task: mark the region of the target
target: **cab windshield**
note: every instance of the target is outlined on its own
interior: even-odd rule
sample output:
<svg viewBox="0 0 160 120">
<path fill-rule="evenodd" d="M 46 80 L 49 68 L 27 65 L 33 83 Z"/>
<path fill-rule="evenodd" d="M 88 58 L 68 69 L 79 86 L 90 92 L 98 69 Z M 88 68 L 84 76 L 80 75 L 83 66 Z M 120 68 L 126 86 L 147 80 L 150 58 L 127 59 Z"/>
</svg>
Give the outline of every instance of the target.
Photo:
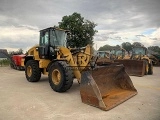
<svg viewBox="0 0 160 120">
<path fill-rule="evenodd" d="M 120 50 L 112 50 L 111 53 L 113 55 L 122 55 L 122 51 Z"/>
<path fill-rule="evenodd" d="M 117 56 L 122 55 L 122 51 L 121 50 L 117 50 L 119 51 L 116 51 L 116 54 Z"/>
<path fill-rule="evenodd" d="M 50 33 L 51 37 L 50 35 L 50 42 L 51 46 L 62 46 L 66 47 L 66 39 L 67 33 L 66 35 L 65 31 L 59 30 L 51 30 Z"/>
<path fill-rule="evenodd" d="M 140 54 L 145 55 L 145 49 L 141 48 L 133 48 L 133 54 L 137 54 L 136 55 Z"/>
</svg>

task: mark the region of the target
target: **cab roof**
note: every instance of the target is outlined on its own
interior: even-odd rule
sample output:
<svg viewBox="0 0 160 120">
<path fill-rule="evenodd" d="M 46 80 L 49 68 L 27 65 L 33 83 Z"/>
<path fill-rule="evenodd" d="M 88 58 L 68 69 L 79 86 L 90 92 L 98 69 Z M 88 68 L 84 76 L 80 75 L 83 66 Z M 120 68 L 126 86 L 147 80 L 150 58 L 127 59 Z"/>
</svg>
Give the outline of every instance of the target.
<svg viewBox="0 0 160 120">
<path fill-rule="evenodd" d="M 48 27 L 50 28 L 46 28 L 39 31 L 41 32 L 42 31 L 46 31 L 50 29 L 62 31 L 69 32 L 69 30 L 65 30 L 57 27 Z"/>
</svg>

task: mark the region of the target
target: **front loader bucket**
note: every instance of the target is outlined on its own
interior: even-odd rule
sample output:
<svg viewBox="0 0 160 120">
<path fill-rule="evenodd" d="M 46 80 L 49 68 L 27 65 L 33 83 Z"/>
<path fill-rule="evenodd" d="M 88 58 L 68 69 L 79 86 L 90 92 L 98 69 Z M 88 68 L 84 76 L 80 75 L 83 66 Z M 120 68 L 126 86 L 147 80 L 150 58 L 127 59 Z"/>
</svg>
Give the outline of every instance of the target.
<svg viewBox="0 0 160 120">
<path fill-rule="evenodd" d="M 86 71 L 83 72 L 81 78 L 80 91 L 82 102 L 99 108 L 103 110 L 109 110 L 114 107 L 118 105 L 137 94 L 137 91 L 133 85 L 131 80 L 127 73 L 125 72 L 124 67 L 123 65 L 110 65 L 112 66 L 107 66 L 98 68 L 94 70 Z"/>
<path fill-rule="evenodd" d="M 133 60 L 127 59 L 129 60 L 116 60 L 114 61 L 124 65 L 125 67 L 126 72 L 130 75 L 136 76 L 140 76 L 141 77 L 145 75 L 145 62 L 142 60 Z"/>
</svg>

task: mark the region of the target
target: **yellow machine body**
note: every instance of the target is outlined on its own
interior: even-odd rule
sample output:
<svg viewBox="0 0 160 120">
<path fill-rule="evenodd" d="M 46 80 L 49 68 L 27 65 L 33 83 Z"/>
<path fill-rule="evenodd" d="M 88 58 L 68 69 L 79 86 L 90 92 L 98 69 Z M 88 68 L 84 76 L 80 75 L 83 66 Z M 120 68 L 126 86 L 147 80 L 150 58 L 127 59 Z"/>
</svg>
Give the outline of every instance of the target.
<svg viewBox="0 0 160 120">
<path fill-rule="evenodd" d="M 47 75 L 48 75 L 50 85 L 53 90 L 57 92 L 64 92 L 71 88 L 73 82 L 73 78 L 77 78 L 77 79 L 80 84 L 80 91 L 82 102 L 86 103 L 87 104 L 95 106 L 103 110 L 108 110 L 116 106 L 137 94 L 137 90 L 135 89 L 131 80 L 127 73 L 126 74 L 125 69 L 123 65 L 119 65 L 111 64 L 108 66 L 94 67 L 90 64 L 96 62 L 92 59 L 94 58 L 92 46 L 88 45 L 82 48 L 71 48 L 63 46 L 59 46 L 54 49 L 56 54 L 56 59 L 54 56 L 54 59 L 44 58 L 47 56 L 40 55 L 41 46 L 37 45 L 29 49 L 26 56 L 24 61 L 25 69 L 25 73 L 26 77 L 29 82 L 36 82 L 40 79 L 41 75 L 41 73 Z"/>
</svg>

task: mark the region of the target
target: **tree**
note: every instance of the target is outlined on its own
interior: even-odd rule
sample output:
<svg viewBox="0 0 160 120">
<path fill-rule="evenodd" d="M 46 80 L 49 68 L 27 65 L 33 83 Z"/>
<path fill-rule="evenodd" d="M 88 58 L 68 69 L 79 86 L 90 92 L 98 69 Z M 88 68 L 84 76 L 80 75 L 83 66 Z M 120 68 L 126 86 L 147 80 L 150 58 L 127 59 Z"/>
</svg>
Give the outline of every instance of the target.
<svg viewBox="0 0 160 120">
<path fill-rule="evenodd" d="M 142 47 L 144 46 L 142 43 L 138 42 L 135 42 L 131 45 L 135 46 Z"/>
<path fill-rule="evenodd" d="M 122 44 L 122 48 L 123 48 L 129 53 L 132 49 L 132 44 L 129 42 L 123 42 Z"/>
<path fill-rule="evenodd" d="M 18 49 L 17 53 L 19 54 L 23 54 L 23 49 L 19 48 L 21 49 Z"/>
<path fill-rule="evenodd" d="M 94 36 L 96 32 L 97 32 L 99 31 L 93 29 L 97 26 L 96 25 L 95 23 L 88 20 L 85 20 L 82 16 L 81 18 L 81 14 L 74 12 L 72 15 L 66 16 L 63 17 L 61 22 L 59 22 L 59 28 L 66 29 L 66 30 L 70 30 L 71 34 L 69 38 L 68 39 L 67 44 L 71 47 L 83 47 L 87 45 L 88 44 L 92 44 L 93 46 L 93 36 Z"/>
<path fill-rule="evenodd" d="M 9 54 L 10 56 L 15 55 L 18 53 L 14 51 L 9 51 Z"/>
<path fill-rule="evenodd" d="M 147 48 L 149 49 L 147 50 L 150 50 L 160 54 L 160 47 L 158 46 L 151 46 Z"/>
<path fill-rule="evenodd" d="M 98 51 L 100 51 L 111 50 L 112 48 L 112 46 L 111 46 L 107 44 L 108 45 L 105 45 L 99 48 Z"/>
<path fill-rule="evenodd" d="M 101 47 L 100 47 L 98 51 L 106 51 L 114 49 L 119 49 L 121 47 L 119 45 L 113 46 L 111 46 L 107 44 L 105 45 Z"/>
<path fill-rule="evenodd" d="M 9 53 L 12 57 L 12 55 L 16 55 L 23 54 L 23 49 L 21 48 L 19 48 L 18 51 L 10 51 Z"/>
</svg>

